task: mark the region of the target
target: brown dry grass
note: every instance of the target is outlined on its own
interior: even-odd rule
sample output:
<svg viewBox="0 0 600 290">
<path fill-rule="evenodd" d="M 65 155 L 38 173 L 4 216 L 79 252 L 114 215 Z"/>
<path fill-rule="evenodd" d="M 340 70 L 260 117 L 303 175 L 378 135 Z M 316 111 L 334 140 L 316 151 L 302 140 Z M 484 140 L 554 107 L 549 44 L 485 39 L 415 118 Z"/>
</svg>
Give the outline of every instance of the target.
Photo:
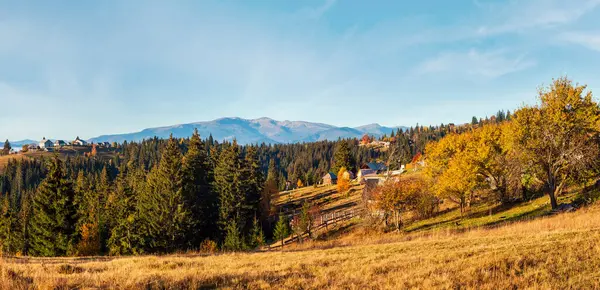
<svg viewBox="0 0 600 290">
<path fill-rule="evenodd" d="M 522 288 L 556 289 L 575 288 L 600 288 L 600 205 L 576 212 L 516 223 L 492 229 L 475 229 L 462 233 L 452 233 L 448 231 L 433 231 L 425 234 L 399 234 L 375 235 L 365 232 L 347 236 L 332 244 L 321 244 L 319 249 L 256 253 L 225 254 L 212 256 L 188 255 L 154 256 L 118 258 L 67 258 L 63 259 L 19 258 L 5 258 L 2 264 L 0 289 L 25 289 L 29 288 L 48 289 L 139 289 L 196 289 L 202 287 L 234 288 L 319 289 L 325 288 L 352 289 L 377 288 L 397 289 L 408 288 L 468 288 L 491 289 Z"/>
</svg>

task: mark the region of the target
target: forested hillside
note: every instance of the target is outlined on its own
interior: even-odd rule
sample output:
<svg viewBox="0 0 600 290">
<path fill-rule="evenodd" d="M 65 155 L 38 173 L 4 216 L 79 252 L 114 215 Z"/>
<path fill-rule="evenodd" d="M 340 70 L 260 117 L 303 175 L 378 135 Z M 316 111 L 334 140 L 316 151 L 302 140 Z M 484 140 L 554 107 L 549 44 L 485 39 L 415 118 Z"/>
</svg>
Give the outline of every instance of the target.
<svg viewBox="0 0 600 290">
<path fill-rule="evenodd" d="M 272 230 L 266 220 L 275 219 L 279 210 L 270 203 L 271 196 L 281 190 L 301 184 L 312 187 L 327 171 L 340 169 L 334 157 L 338 150 L 345 167 L 352 171 L 363 163 L 378 160 L 398 166 L 422 150 L 427 142 L 443 136 L 450 127 L 444 126 L 429 130 L 419 127 L 384 137 L 394 142 L 392 150 L 384 151 L 368 147 L 358 146 L 359 141 L 354 139 L 297 144 L 255 145 L 240 146 L 234 142 L 218 143 L 210 136 L 203 141 L 197 133 L 187 139 L 153 139 L 116 145 L 114 157 L 110 159 L 89 155 L 50 157 L 46 154 L 22 160 L 10 159 L 3 170 L 0 186 L 2 213 L 0 236 L 4 253 L 47 256 L 118 254 L 162 253 L 199 248 L 203 241 L 230 250 L 237 250 L 255 247 L 264 241 L 263 233 L 270 237 Z"/>
</svg>

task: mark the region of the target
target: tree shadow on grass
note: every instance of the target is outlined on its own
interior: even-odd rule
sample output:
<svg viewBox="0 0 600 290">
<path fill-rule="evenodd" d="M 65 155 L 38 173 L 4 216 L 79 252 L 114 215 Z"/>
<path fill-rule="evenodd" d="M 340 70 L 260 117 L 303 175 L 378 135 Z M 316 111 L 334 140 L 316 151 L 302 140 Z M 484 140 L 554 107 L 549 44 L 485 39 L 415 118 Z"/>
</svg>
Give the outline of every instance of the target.
<svg viewBox="0 0 600 290">
<path fill-rule="evenodd" d="M 541 217 L 550 215 L 553 211 L 551 209 L 545 206 L 542 206 L 537 208 L 514 215 L 509 217 L 501 216 L 499 220 L 489 223 L 483 226 L 485 228 L 492 228 L 519 221 L 528 220 Z"/>
</svg>

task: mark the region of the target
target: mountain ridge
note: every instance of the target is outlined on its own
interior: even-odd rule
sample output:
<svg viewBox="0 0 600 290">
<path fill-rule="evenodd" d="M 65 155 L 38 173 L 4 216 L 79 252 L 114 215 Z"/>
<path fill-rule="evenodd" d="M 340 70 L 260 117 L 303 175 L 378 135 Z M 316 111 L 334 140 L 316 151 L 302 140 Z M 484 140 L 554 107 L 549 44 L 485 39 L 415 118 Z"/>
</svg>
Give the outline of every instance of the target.
<svg viewBox="0 0 600 290">
<path fill-rule="evenodd" d="M 385 134 L 389 134 L 398 129 L 406 129 L 407 127 L 401 126 L 387 127 L 374 123 L 356 127 L 338 127 L 330 124 L 302 121 L 293 121 L 287 120 L 279 121 L 266 117 L 254 119 L 247 119 L 236 117 L 224 117 L 209 121 L 205 121 L 149 128 L 136 132 L 120 134 L 108 134 L 88 139 L 89 143 L 108 142 L 138 141 L 155 137 L 162 138 L 168 138 L 172 133 L 175 138 L 185 138 L 191 136 L 195 128 L 203 138 L 212 135 L 214 139 L 220 142 L 224 140 L 229 141 L 236 139 L 239 144 L 269 143 L 274 144 L 311 142 L 327 140 L 336 140 L 340 138 L 359 138 L 363 135 L 367 134 L 379 137 Z"/>
</svg>

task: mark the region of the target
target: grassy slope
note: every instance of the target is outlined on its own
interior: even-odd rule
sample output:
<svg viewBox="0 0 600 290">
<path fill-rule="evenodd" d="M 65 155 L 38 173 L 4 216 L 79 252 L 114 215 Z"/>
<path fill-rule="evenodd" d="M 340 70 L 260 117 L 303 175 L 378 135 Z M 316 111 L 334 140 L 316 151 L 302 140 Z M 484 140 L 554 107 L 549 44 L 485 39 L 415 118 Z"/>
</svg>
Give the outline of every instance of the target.
<svg viewBox="0 0 600 290">
<path fill-rule="evenodd" d="M 574 213 L 549 216 L 550 206 L 546 196 L 505 208 L 483 204 L 476 205 L 462 219 L 457 207 L 450 207 L 435 217 L 408 225 L 404 233 L 380 235 L 356 226 L 359 220 L 341 224 L 326 236 L 325 240 L 286 247 L 285 251 L 207 256 L 191 254 L 176 256 L 154 256 L 127 258 L 68 258 L 62 259 L 6 258 L 3 265 L 0 288 L 11 288 L 33 284 L 39 288 L 67 287 L 138 288 L 148 286 L 152 288 L 196 288 L 200 286 L 243 288 L 434 288 L 501 288 L 524 287 L 555 288 L 600 288 L 600 275 L 597 270 L 600 266 L 600 205 Z M 274 200 L 278 204 L 297 209 L 305 198 L 320 203 L 325 212 L 356 207 L 360 201 L 360 185 L 354 185 L 349 195 L 337 194 L 335 186 L 309 187 L 281 194 Z M 568 202 L 576 196 L 573 192 L 560 197 L 561 202 Z"/>
<path fill-rule="evenodd" d="M 18 289 L 27 285 L 34 285 L 40 288 L 53 288 L 59 286 L 70 288 L 104 287 L 109 288 L 196 288 L 200 286 L 243 288 L 390 288 L 460 288 L 500 289 L 517 287 L 554 288 L 600 288 L 600 207 L 596 206 L 573 213 L 562 214 L 488 229 L 473 229 L 463 233 L 436 232 L 426 236 L 392 234 L 377 236 L 365 233 L 346 239 L 346 246 L 312 250 L 218 255 L 213 256 L 187 255 L 156 256 L 121 258 L 67 258 L 63 259 L 21 258 L 6 258 L 3 263 L 0 288 Z"/>
<path fill-rule="evenodd" d="M 48 152 L 42 151 L 28 152 L 20 154 L 11 155 L 5 156 L 0 156 L 0 174 L 7 164 L 9 159 L 39 158 L 43 157 L 46 158 L 51 158 L 57 154 L 63 160 L 68 156 L 75 157 L 73 156 L 82 155 L 91 152 L 91 147 L 64 147 L 58 152 Z M 118 153 L 111 149 L 99 148 L 97 150 L 97 157 L 103 160 L 107 161 L 111 159 Z"/>
</svg>

